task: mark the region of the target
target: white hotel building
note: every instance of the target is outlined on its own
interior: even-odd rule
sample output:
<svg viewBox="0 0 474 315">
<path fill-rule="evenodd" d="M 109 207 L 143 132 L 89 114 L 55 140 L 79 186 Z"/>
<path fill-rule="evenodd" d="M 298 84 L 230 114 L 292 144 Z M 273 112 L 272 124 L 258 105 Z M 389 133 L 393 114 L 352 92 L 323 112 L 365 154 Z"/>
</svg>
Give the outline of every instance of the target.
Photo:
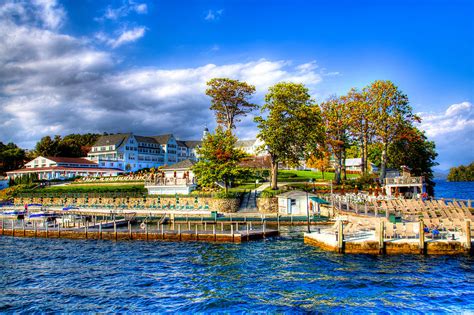
<svg viewBox="0 0 474 315">
<path fill-rule="evenodd" d="M 110 168 L 117 168 L 126 171 L 135 171 L 145 168 L 154 168 L 165 165 L 171 165 L 187 159 L 196 160 L 196 148 L 200 145 L 201 141 L 177 141 L 174 136 L 170 134 L 155 136 L 138 136 L 128 132 L 123 134 L 117 134 L 101 136 L 88 153 L 87 159 L 97 163 L 99 167 Z"/>
</svg>

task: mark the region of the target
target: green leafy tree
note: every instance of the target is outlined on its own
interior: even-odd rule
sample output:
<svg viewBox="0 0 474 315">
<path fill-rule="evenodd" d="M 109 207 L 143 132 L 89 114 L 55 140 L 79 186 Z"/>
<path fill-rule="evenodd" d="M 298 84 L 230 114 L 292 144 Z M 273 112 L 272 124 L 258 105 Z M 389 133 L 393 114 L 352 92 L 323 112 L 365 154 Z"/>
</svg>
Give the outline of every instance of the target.
<svg viewBox="0 0 474 315">
<path fill-rule="evenodd" d="M 402 132 L 411 126 L 414 121 L 419 121 L 418 117 L 412 113 L 412 109 L 409 105 L 408 97 L 401 91 L 390 81 L 375 81 L 363 90 L 371 104 L 376 110 L 376 117 L 374 121 L 374 133 L 376 138 L 382 145 L 380 177 L 381 181 L 385 178 L 388 158 L 387 153 L 389 145 L 400 136 Z"/>
<path fill-rule="evenodd" d="M 257 108 L 257 105 L 250 102 L 249 99 L 255 92 L 255 86 L 240 81 L 227 78 L 214 78 L 207 82 L 208 88 L 205 93 L 212 98 L 210 109 L 214 111 L 215 113 L 217 123 L 224 126 L 229 130 L 235 127 L 235 123 L 240 121 L 238 117 L 241 116 L 245 116 L 253 110 Z"/>
<path fill-rule="evenodd" d="M 432 168 L 438 164 L 435 160 L 437 156 L 435 144 L 433 141 L 429 141 L 423 132 L 414 127 L 409 127 L 399 134 L 401 135 L 388 147 L 388 166 L 395 168 L 399 168 L 403 165 L 409 166 L 412 176 L 423 176 L 427 186 L 427 191 L 429 195 L 433 195 L 435 184 L 433 180 L 433 172 Z"/>
<path fill-rule="evenodd" d="M 448 181 L 474 181 L 474 161 L 467 166 L 462 165 L 460 166 L 451 168 L 447 177 Z"/>
<path fill-rule="evenodd" d="M 235 180 L 249 175 L 248 170 L 239 166 L 239 164 L 246 154 L 235 146 L 237 139 L 230 130 L 225 130 L 219 126 L 214 133 L 208 133 L 203 141 L 202 146 L 197 149 L 197 153 L 200 159 L 193 167 L 193 171 L 196 175 L 199 185 L 206 187 L 213 187 L 218 183 L 223 183 L 226 195 L 228 192 L 228 188 Z"/>
<path fill-rule="evenodd" d="M 26 154 L 24 150 L 20 148 L 14 143 L 9 143 L 5 145 L 4 143 L 0 142 L 0 174 L 4 174 L 8 171 L 20 168 L 22 167 L 24 163 L 26 158 Z"/>
<path fill-rule="evenodd" d="M 97 140 L 100 135 L 98 134 L 86 133 L 88 134 L 70 134 L 62 138 L 57 134 L 53 139 L 49 136 L 43 137 L 36 145 L 34 152 L 34 157 L 41 156 L 51 156 L 74 157 L 79 157 L 86 156 L 89 151 L 91 147 Z"/>
<path fill-rule="evenodd" d="M 330 99 L 320 105 L 322 117 L 325 124 L 326 142 L 330 149 L 335 159 L 335 180 L 337 184 L 341 184 L 341 177 L 345 164 L 346 149 L 349 147 L 349 123 L 350 125 L 349 117 L 350 109 L 345 99 L 340 97 L 331 97 Z"/>
<path fill-rule="evenodd" d="M 260 111 L 265 115 L 254 117 L 259 129 L 258 138 L 262 140 L 265 144 L 270 156 L 271 166 L 271 188 L 274 190 L 278 189 L 278 184 L 277 180 L 278 172 L 278 163 L 283 162 L 292 165 L 299 164 L 300 160 L 309 158 L 311 154 L 315 155 L 318 151 L 318 147 L 323 141 L 324 135 L 321 122 L 320 110 L 318 106 L 314 106 L 307 88 L 302 84 L 284 82 L 280 82 L 271 87 L 265 97 L 265 102 Z"/>
</svg>

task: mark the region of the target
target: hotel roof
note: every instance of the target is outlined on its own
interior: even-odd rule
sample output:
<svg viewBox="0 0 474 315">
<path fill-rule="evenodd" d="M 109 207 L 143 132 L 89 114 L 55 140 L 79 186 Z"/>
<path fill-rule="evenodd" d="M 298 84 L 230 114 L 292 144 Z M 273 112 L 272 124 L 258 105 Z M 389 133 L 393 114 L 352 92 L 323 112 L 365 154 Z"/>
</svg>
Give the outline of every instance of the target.
<svg viewBox="0 0 474 315">
<path fill-rule="evenodd" d="M 51 160 L 57 163 L 61 163 L 78 164 L 82 164 L 97 165 L 97 163 L 96 163 L 84 158 L 66 157 L 45 157 L 43 158 Z"/>
</svg>

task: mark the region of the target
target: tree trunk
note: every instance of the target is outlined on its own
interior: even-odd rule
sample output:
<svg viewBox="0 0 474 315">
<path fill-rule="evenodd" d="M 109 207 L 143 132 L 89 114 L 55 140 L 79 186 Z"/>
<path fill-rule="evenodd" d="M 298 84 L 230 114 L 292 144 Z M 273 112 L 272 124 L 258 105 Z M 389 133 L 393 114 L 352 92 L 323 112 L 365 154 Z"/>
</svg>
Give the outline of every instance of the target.
<svg viewBox="0 0 474 315">
<path fill-rule="evenodd" d="M 367 141 L 368 143 L 367 135 L 364 134 L 362 138 L 361 155 L 362 173 L 363 175 L 367 174 L 368 171 L 367 166 Z"/>
<path fill-rule="evenodd" d="M 278 188 L 277 182 L 278 170 L 278 161 L 276 161 L 272 156 L 271 161 L 271 189 L 273 190 L 277 190 Z"/>
<path fill-rule="evenodd" d="M 225 193 L 227 196 L 228 192 L 228 184 L 226 180 L 224 180 Z"/>
<path fill-rule="evenodd" d="M 347 180 L 346 167 L 346 150 L 344 147 L 342 154 L 342 166 L 341 164 L 342 170 L 342 177 L 345 182 Z"/>
<path fill-rule="evenodd" d="M 383 185 L 386 174 L 387 153 L 387 143 L 383 143 L 383 148 L 381 158 L 381 162 L 380 177 L 381 185 L 382 183 Z"/>
<path fill-rule="evenodd" d="M 337 159 L 337 163 L 335 169 L 335 181 L 338 186 L 341 182 L 341 178 L 342 160 L 342 156 L 337 157 L 336 155 Z"/>
</svg>

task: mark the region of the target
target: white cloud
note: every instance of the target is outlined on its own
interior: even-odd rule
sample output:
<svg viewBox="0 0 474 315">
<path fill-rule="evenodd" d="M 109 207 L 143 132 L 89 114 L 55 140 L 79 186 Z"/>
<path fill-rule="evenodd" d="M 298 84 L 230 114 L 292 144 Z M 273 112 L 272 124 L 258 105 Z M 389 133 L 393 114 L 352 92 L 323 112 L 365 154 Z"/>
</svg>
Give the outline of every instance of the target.
<svg viewBox="0 0 474 315">
<path fill-rule="evenodd" d="M 217 20 L 221 17 L 223 13 L 223 9 L 219 9 L 221 10 L 209 10 L 204 18 L 207 21 L 212 21 Z"/>
<path fill-rule="evenodd" d="M 116 48 L 125 44 L 136 41 L 144 36 L 146 31 L 146 27 L 140 26 L 142 27 L 136 27 L 132 29 L 128 30 L 121 30 L 117 38 L 111 38 L 103 33 L 99 33 L 95 35 L 96 39 L 107 44 L 108 45 L 113 48 Z"/>
<path fill-rule="evenodd" d="M 0 142 L 14 141 L 25 147 L 31 147 L 44 135 L 92 132 L 133 132 L 146 135 L 172 132 L 182 138 L 199 138 L 204 125 L 213 126 L 214 118 L 209 110 L 210 100 L 205 94 L 206 82 L 213 77 L 228 77 L 243 80 L 255 85 L 258 92 L 254 100 L 261 104 L 268 86 L 280 81 L 292 81 L 305 83 L 313 91 L 323 78 L 314 66 L 294 64 L 289 61 L 260 59 L 241 63 L 231 63 L 219 65 L 209 64 L 196 67 L 163 70 L 156 67 L 146 67 L 125 71 L 117 67 L 117 57 L 108 52 L 92 48 L 89 40 L 62 34 L 57 30 L 48 29 L 43 23 L 18 18 L 0 19 L 0 106 L 2 116 L 0 123 Z M 115 40 L 103 35 L 102 40 L 115 47 L 140 38 L 146 31 L 138 29 L 124 30 Z M 255 126 L 250 115 L 238 125 L 238 135 L 242 137 L 255 135 Z M 7 7 L 11 3 L 0 5 L 0 15 L 13 11 L 21 13 L 32 9 L 28 6 Z"/>
<path fill-rule="evenodd" d="M 468 163 L 474 161 L 474 105 L 470 102 L 467 101 L 450 105 L 444 112 L 436 113 L 432 112 L 426 113 L 417 113 L 423 119 L 419 127 L 425 131 L 428 138 L 435 141 L 439 155 L 438 160 L 440 164 L 440 168 L 449 168 L 450 166 Z"/>
<path fill-rule="evenodd" d="M 33 0 L 29 3 L 9 0 L 5 0 L 0 6 L 0 19 L 4 24 L 17 22 L 26 23 L 51 30 L 55 30 L 61 27 L 66 17 L 66 13 L 62 6 L 58 4 L 56 0 Z"/>
<path fill-rule="evenodd" d="M 107 7 L 102 17 L 95 19 L 101 21 L 105 19 L 110 20 L 116 20 L 127 16 L 133 12 L 139 14 L 144 14 L 148 13 L 148 7 L 146 3 L 136 3 L 132 1 L 128 1 L 128 2 L 119 7 L 114 8 L 110 6 Z"/>
</svg>

